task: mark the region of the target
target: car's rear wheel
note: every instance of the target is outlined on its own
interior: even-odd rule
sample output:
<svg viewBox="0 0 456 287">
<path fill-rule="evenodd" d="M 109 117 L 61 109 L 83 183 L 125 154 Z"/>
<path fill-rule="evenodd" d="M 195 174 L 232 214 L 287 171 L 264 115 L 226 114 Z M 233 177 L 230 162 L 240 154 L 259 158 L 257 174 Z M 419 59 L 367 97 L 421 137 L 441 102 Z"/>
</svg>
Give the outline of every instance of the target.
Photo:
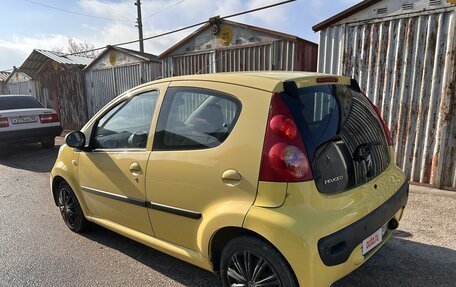
<svg viewBox="0 0 456 287">
<path fill-rule="evenodd" d="M 42 147 L 46 149 L 50 149 L 54 148 L 55 144 L 55 138 L 48 138 L 41 141 L 41 143 Z"/>
<path fill-rule="evenodd" d="M 58 188 L 58 206 L 62 217 L 65 223 L 69 229 L 73 231 L 78 233 L 84 231 L 88 226 L 88 222 L 85 217 L 76 196 L 70 186 L 66 182 L 62 182 Z"/>
<path fill-rule="evenodd" d="M 287 263 L 276 249 L 269 244 L 259 239 L 252 237 L 243 236 L 232 240 L 228 243 L 222 252 L 220 266 L 220 273 L 223 286 L 244 286 L 248 287 L 265 286 L 269 286 L 290 287 L 297 286 L 295 278 Z"/>
</svg>

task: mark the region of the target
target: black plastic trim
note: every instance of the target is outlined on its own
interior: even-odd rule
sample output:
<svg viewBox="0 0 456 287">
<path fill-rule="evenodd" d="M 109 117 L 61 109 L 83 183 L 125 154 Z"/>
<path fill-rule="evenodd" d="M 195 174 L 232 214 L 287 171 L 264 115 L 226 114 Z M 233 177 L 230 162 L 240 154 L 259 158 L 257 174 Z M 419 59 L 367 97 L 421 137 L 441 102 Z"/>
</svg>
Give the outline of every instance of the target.
<svg viewBox="0 0 456 287">
<path fill-rule="evenodd" d="M 199 219 L 203 216 L 201 213 L 179 208 L 165 205 L 151 202 L 148 202 L 132 198 L 103 191 L 83 186 L 82 185 L 82 190 L 90 193 L 116 200 L 147 208 L 165 212 L 177 215 L 194 219 Z"/>
<path fill-rule="evenodd" d="M 320 239 L 318 243 L 318 250 L 323 263 L 327 266 L 334 266 L 346 262 L 355 248 L 365 239 L 379 229 L 391 219 L 402 208 L 406 206 L 409 192 L 409 186 L 406 181 L 393 196 L 382 205 L 358 221 L 332 234 Z"/>
<path fill-rule="evenodd" d="M 152 209 L 169 213 L 194 219 L 200 219 L 202 216 L 202 214 L 198 212 L 191 211 L 179 208 L 169 206 L 155 203 L 151 202 L 146 202 L 146 206 L 151 209 Z"/>
<path fill-rule="evenodd" d="M 128 203 L 139 206 L 146 207 L 145 202 L 140 200 L 123 196 L 103 191 L 87 187 L 80 187 L 86 192 L 106 197 L 112 199 Z"/>
</svg>

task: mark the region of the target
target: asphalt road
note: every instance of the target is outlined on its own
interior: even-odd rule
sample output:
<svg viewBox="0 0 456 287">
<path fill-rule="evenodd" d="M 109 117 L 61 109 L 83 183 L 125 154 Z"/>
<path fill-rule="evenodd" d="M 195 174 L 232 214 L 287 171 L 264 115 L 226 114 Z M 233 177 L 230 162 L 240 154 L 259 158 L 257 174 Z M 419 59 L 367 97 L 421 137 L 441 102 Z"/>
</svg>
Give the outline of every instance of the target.
<svg viewBox="0 0 456 287">
<path fill-rule="evenodd" d="M 40 145 L 27 145 L 19 147 L 10 147 L 0 146 L 0 286 L 218 286 L 218 281 L 212 274 L 123 237 L 100 227 L 95 227 L 82 235 L 75 234 L 66 228 L 52 199 L 49 188 L 49 172 L 57 155 L 58 147 L 51 151 L 41 149 Z M 334 286 L 456 286 L 456 193 L 421 191 L 417 190 L 411 193 L 407 211 L 399 229 L 391 240 L 369 261 L 347 277 L 334 284 Z"/>
</svg>

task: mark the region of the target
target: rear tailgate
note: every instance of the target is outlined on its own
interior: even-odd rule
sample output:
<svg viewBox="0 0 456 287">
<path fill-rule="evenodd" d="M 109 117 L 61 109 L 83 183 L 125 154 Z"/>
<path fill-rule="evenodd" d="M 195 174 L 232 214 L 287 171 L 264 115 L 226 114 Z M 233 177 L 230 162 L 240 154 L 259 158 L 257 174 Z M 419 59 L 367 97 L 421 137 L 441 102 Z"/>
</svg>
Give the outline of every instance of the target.
<svg viewBox="0 0 456 287">
<path fill-rule="evenodd" d="M 386 133 L 383 129 L 382 122 L 369 100 L 353 86 L 342 81 L 337 77 L 316 78 L 316 84 L 288 89 L 285 83 L 285 92 L 281 95 L 291 112 L 296 123 L 305 146 L 311 164 L 315 182 L 320 193 L 331 194 L 347 191 L 362 185 L 367 182 L 371 181 L 383 172 L 390 163 L 389 147 Z"/>
</svg>

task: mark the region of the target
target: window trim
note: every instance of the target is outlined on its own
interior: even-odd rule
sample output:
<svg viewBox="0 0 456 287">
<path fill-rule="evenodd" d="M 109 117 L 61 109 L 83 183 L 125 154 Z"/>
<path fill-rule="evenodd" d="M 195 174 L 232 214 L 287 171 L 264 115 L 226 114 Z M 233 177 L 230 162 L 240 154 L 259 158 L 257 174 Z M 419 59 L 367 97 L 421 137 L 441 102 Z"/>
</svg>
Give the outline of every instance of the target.
<svg viewBox="0 0 456 287">
<path fill-rule="evenodd" d="M 147 146 L 144 148 L 121 148 L 117 149 L 109 148 L 94 148 L 95 140 L 95 135 L 98 128 L 98 124 L 101 119 L 107 114 L 114 109 L 119 106 L 121 106 L 118 111 L 119 111 L 126 105 L 134 98 L 141 95 L 152 92 L 156 91 L 158 93 L 157 98 L 157 102 L 154 111 L 154 116 L 156 111 L 157 106 L 160 102 L 160 90 L 157 88 L 146 91 L 142 91 L 137 94 L 127 96 L 112 104 L 112 106 L 97 117 L 93 124 L 89 141 L 88 150 L 90 152 L 100 153 L 115 152 L 142 152 L 147 151 Z M 151 120 L 151 125 L 149 129 L 149 133 L 152 127 L 153 116 Z M 113 114 L 113 116 L 118 113 L 117 112 Z"/>
<path fill-rule="evenodd" d="M 224 144 L 229 137 L 236 126 L 242 112 L 243 107 L 242 102 L 239 98 L 231 94 L 218 90 L 200 87 L 190 86 L 173 86 L 168 88 L 164 96 L 163 100 L 158 116 L 157 123 L 154 134 L 154 139 L 152 147 L 152 152 L 166 152 L 171 151 L 176 152 L 195 151 L 199 151 L 212 149 L 217 148 Z M 158 130 L 161 128 L 165 129 L 168 119 L 172 105 L 174 98 L 177 92 L 173 92 L 174 91 L 172 90 L 183 90 L 187 92 L 195 91 L 195 93 L 202 93 L 206 92 L 209 96 L 213 96 L 228 100 L 234 103 L 238 109 L 236 112 L 235 118 L 233 120 L 231 129 L 229 130 L 229 134 L 225 140 L 219 144 L 213 147 L 195 147 L 179 148 L 175 146 L 163 148 L 164 147 L 158 148 L 156 147 L 164 143 L 158 143 L 157 140 L 163 140 L 163 138 L 158 135 Z M 162 119 L 163 115 L 162 113 L 166 113 L 168 116 L 166 119 Z M 172 99 L 168 101 L 169 97 Z M 200 107 L 198 105 L 197 109 Z M 172 95 L 169 93 L 172 92 Z"/>
</svg>

